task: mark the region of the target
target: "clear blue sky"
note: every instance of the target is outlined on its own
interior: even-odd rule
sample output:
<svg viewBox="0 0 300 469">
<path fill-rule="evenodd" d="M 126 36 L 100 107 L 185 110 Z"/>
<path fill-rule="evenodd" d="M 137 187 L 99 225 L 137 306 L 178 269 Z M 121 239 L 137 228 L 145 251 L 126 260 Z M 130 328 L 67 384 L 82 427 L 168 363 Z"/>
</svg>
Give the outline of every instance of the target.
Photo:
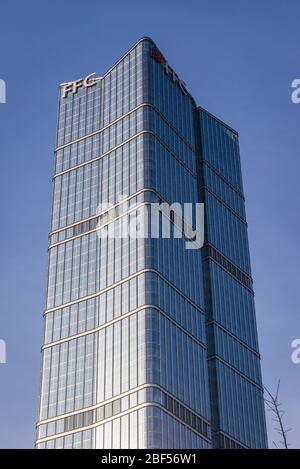
<svg viewBox="0 0 300 469">
<path fill-rule="evenodd" d="M 191 0 L 183 3 L 176 0 L 126 1 L 26 1 L 7 0 L 1 2 L 0 55 L 0 77 L 7 82 L 7 104 L 0 106 L 1 222 L 0 241 L 0 337 L 7 342 L 7 365 L 0 364 L 0 447 L 33 447 L 38 400 L 40 353 L 47 261 L 47 236 L 49 228 L 51 185 L 57 104 L 57 83 L 78 78 L 92 72 L 101 74 L 141 36 L 149 35 L 156 41 L 171 65 L 186 82 L 189 90 L 199 104 L 226 121 L 239 131 L 253 273 L 255 281 L 256 303 L 264 381 L 269 388 L 275 388 L 278 377 L 282 380 L 281 396 L 288 426 L 293 428 L 289 438 L 293 447 L 300 447 L 300 408 L 299 404 L 300 366 L 291 362 L 291 340 L 300 337 L 299 298 L 299 186 L 299 129 L 300 105 L 291 104 L 291 80 L 300 77 L 299 30 L 300 4 L 298 0 Z M 269 419 L 270 445 L 275 436 Z"/>
</svg>

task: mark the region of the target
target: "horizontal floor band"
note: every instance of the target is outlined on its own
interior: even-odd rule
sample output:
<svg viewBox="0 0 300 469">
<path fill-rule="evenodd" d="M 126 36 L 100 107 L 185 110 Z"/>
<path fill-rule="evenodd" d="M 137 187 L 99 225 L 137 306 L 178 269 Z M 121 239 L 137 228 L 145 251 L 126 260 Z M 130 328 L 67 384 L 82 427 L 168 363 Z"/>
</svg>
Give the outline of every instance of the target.
<svg viewBox="0 0 300 469">
<path fill-rule="evenodd" d="M 209 361 L 217 360 L 221 362 L 226 366 L 243 378 L 251 384 L 257 388 L 262 392 L 263 392 L 263 386 L 252 379 L 239 370 L 228 362 L 222 357 L 216 354 L 212 355 L 211 354 L 208 358 L 208 362 Z"/>
<path fill-rule="evenodd" d="M 154 131 L 148 130 L 142 130 L 126 140 L 122 142 L 116 146 L 102 154 L 87 161 L 83 162 L 65 170 L 58 173 L 54 174 L 53 179 L 54 179 L 72 171 L 85 166 L 101 159 L 113 152 L 140 136 L 145 134 L 152 135 L 161 145 L 165 147 L 168 152 L 190 173 L 194 177 L 196 177 L 196 173 L 192 170 L 189 167 L 181 157 L 170 148 Z"/>
<path fill-rule="evenodd" d="M 100 331 L 137 313 L 146 309 L 154 309 L 156 310 L 188 336 L 195 342 L 203 348 L 206 349 L 206 345 L 195 336 L 183 326 L 170 316 L 164 311 L 156 305 L 147 304 L 149 305 L 143 305 L 136 309 L 129 312 L 101 325 L 96 327 L 74 335 L 70 336 L 51 342 L 47 343 L 43 345 L 42 350 L 44 350 L 57 345 L 88 335 L 93 334 Z"/>
<path fill-rule="evenodd" d="M 44 312 L 44 314 L 58 310 L 81 302 L 90 299 L 95 298 L 99 296 L 103 293 L 108 291 L 126 282 L 131 279 L 138 277 L 140 275 L 148 272 L 156 274 L 170 286 L 196 309 L 204 315 L 204 309 L 195 303 L 188 297 L 175 285 L 168 279 L 162 274 L 154 268 L 146 268 L 140 270 L 113 284 L 90 295 L 73 300 L 59 305 L 51 308 L 47 308 Z"/>
<path fill-rule="evenodd" d="M 154 110 L 158 115 L 176 134 L 193 152 L 195 149 L 193 146 L 178 130 L 162 113 L 157 107 L 150 103 L 142 103 L 125 113 L 110 123 L 101 128 L 89 133 L 71 141 L 61 145 L 55 148 L 55 153 L 67 147 L 89 138 L 99 134 L 103 132 L 107 129 L 113 126 L 131 114 L 144 107 L 148 107 Z"/>
</svg>

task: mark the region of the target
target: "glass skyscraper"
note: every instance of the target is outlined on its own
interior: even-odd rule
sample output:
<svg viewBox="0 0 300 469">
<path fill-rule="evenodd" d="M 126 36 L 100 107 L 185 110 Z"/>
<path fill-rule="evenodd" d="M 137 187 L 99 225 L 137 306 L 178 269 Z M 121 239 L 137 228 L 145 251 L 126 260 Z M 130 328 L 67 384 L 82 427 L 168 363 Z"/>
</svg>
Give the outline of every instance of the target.
<svg viewBox="0 0 300 469">
<path fill-rule="evenodd" d="M 237 132 L 197 105 L 178 76 L 150 38 L 142 38 L 101 78 L 93 74 L 84 79 L 62 84 L 60 92 L 53 186 L 53 203 L 49 250 L 49 262 L 39 414 L 36 447 L 42 448 L 263 448 L 267 446 L 262 384 L 260 367 Z M 153 203 L 205 203 L 205 233 L 203 249 L 186 249 L 185 237 L 101 237 L 101 230 L 120 228 L 121 224 L 149 208 Z"/>
</svg>

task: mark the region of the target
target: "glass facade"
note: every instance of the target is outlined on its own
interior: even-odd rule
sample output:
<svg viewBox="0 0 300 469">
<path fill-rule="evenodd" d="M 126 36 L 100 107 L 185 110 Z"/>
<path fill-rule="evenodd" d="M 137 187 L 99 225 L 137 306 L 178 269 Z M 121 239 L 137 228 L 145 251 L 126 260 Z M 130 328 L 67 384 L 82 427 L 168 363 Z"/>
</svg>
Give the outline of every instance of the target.
<svg viewBox="0 0 300 469">
<path fill-rule="evenodd" d="M 94 84 L 60 96 L 53 184 L 53 203 L 49 250 L 49 261 L 39 418 L 37 426 L 37 448 L 210 448 L 224 445 L 231 447 L 264 447 L 266 443 L 263 403 L 247 236 L 236 133 L 199 108 L 150 38 L 143 38 Z M 144 211 L 153 203 L 195 203 L 205 201 L 206 225 L 204 249 L 186 249 L 184 238 L 143 237 L 112 238 L 99 236 L 99 224 L 118 230 L 123 222 Z M 109 203 L 111 208 L 101 213 L 99 205 Z"/>
<path fill-rule="evenodd" d="M 195 123 L 197 131 L 198 165 L 198 175 L 200 199 L 205 205 L 205 243 L 202 251 L 204 280 L 209 384 L 211 408 L 212 442 L 215 448 L 267 448 L 267 443 L 263 392 L 258 345 L 247 231 L 239 151 L 238 134 L 233 130 L 203 109 L 197 108 Z"/>
</svg>

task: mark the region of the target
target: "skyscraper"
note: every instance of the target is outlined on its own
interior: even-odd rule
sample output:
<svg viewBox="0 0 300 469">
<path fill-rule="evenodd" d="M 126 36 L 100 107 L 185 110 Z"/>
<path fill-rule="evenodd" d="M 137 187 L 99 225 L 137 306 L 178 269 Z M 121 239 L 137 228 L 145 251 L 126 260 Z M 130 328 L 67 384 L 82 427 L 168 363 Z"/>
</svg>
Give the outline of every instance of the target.
<svg viewBox="0 0 300 469">
<path fill-rule="evenodd" d="M 38 448 L 229 448 L 266 447 L 265 419 L 246 225 L 237 133 L 196 104 L 185 85 L 150 38 L 142 38 L 103 76 L 90 75 L 83 79 L 61 85 L 60 93 L 53 187 L 53 204 L 49 251 L 49 262 L 39 419 L 36 444 Z M 187 249 L 185 237 L 137 236 L 121 237 L 100 235 L 109 229 L 119 230 L 121 226 L 154 204 L 196 204 L 200 202 L 205 206 L 205 235 L 203 248 Z M 174 213 L 170 213 L 171 232 L 175 225 Z"/>
</svg>

